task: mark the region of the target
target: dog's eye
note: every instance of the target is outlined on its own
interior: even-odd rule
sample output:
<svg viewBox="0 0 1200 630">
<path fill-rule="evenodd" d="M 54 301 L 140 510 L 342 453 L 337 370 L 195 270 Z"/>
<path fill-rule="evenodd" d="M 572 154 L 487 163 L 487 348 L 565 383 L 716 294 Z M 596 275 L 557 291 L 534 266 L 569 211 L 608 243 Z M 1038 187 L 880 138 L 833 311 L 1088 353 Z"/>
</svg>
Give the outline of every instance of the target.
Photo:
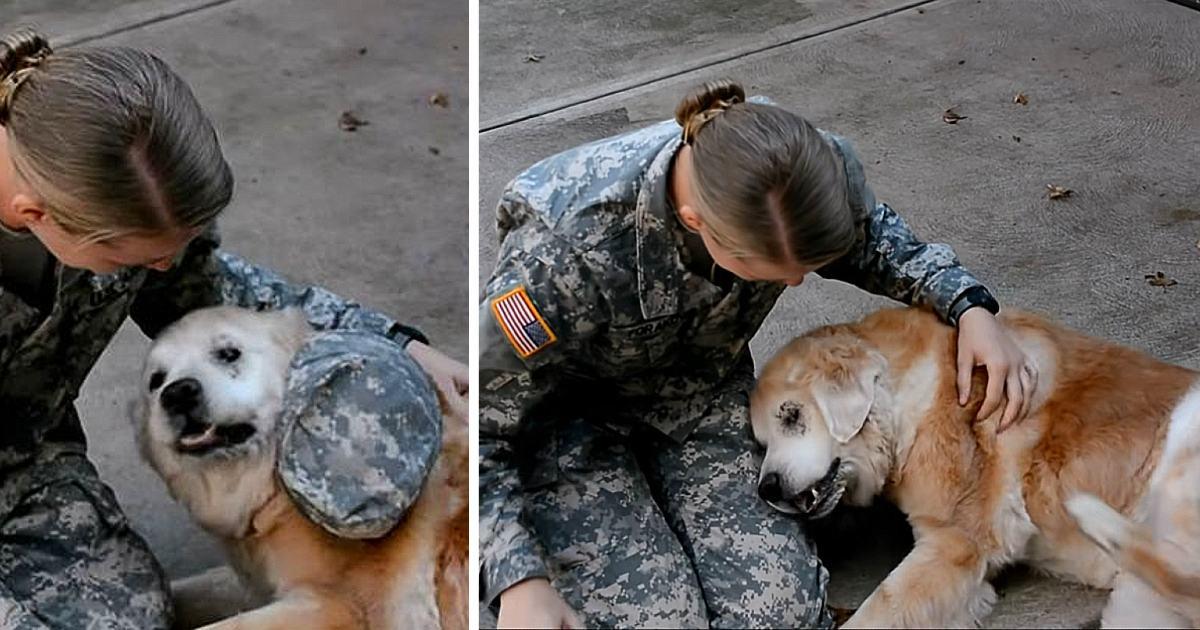
<svg viewBox="0 0 1200 630">
<path fill-rule="evenodd" d="M 238 348 L 231 346 L 227 346 L 216 350 L 215 355 L 218 360 L 227 363 L 235 363 L 241 356 L 241 352 Z"/>
<path fill-rule="evenodd" d="M 802 415 L 802 411 L 799 404 L 791 401 L 788 401 L 781 404 L 777 416 L 784 426 L 791 426 L 797 424 L 801 419 Z"/>
<path fill-rule="evenodd" d="M 164 381 L 166 376 L 165 372 L 160 370 L 153 373 L 150 378 L 148 386 L 150 393 L 161 387 Z"/>
</svg>

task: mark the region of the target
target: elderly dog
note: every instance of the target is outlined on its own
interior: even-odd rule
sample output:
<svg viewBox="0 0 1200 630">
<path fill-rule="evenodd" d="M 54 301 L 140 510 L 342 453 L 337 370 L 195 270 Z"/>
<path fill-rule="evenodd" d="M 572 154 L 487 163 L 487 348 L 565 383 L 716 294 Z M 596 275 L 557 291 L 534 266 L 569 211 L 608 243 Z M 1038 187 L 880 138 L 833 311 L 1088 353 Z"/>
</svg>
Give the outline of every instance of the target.
<svg viewBox="0 0 1200 630">
<path fill-rule="evenodd" d="M 218 628 L 358 628 L 384 630 L 421 627 L 467 628 L 467 452 L 465 419 L 452 416 L 444 403 L 443 447 L 420 493 L 399 526 L 381 539 L 353 540 L 336 537 L 307 519 L 284 491 L 275 472 L 283 397 L 291 358 L 311 332 L 300 312 L 257 313 L 228 306 L 192 312 L 158 337 L 146 361 L 142 397 L 134 412 L 141 449 L 176 499 L 184 504 L 201 526 L 224 542 L 233 566 L 249 587 L 272 598 L 272 603 L 213 625 Z"/>
<path fill-rule="evenodd" d="M 956 392 L 956 333 L 930 313 L 916 308 L 880 311 L 857 323 L 823 327 L 797 338 L 769 361 L 751 398 L 754 438 L 766 448 L 758 493 L 778 510 L 812 519 L 825 517 L 840 501 L 865 506 L 881 494 L 906 513 L 916 540 L 914 548 L 863 603 L 846 627 L 943 627 L 976 625 L 990 610 L 996 595 L 986 579 L 1003 566 L 1020 561 L 1055 575 L 1098 587 L 1112 587 L 1119 565 L 1080 531 L 1063 502 L 1079 492 L 1097 496 L 1123 514 L 1131 514 L 1144 496 L 1161 454 L 1168 429 L 1182 417 L 1176 410 L 1197 406 L 1200 396 L 1198 373 L 1156 360 L 1140 352 L 1090 338 L 1028 314 L 1008 313 L 1000 321 L 1038 367 L 1040 375 L 1026 420 L 998 435 L 999 412 L 979 423 L 973 421 L 983 397 L 984 375 L 976 372 L 970 404 L 959 407 Z"/>
</svg>

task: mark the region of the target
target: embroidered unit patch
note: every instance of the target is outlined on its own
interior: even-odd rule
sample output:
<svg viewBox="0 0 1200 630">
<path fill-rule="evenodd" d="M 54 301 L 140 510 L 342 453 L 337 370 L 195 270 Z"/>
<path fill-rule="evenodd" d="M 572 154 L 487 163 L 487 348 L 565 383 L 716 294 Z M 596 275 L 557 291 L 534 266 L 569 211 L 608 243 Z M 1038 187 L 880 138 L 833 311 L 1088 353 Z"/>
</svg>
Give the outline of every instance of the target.
<svg viewBox="0 0 1200 630">
<path fill-rule="evenodd" d="M 557 338 L 538 311 L 529 297 L 524 286 L 520 286 L 492 300 L 491 309 L 497 322 L 518 354 L 523 359 L 527 358 L 555 342 Z"/>
</svg>

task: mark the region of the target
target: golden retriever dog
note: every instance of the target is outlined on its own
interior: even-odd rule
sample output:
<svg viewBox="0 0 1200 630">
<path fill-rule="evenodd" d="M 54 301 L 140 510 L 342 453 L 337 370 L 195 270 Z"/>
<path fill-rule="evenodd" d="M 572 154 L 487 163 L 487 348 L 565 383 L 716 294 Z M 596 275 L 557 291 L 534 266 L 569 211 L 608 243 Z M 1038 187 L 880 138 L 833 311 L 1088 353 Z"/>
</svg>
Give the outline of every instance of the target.
<svg viewBox="0 0 1200 630">
<path fill-rule="evenodd" d="M 1200 405 L 1200 373 L 1158 361 L 1146 354 L 1079 334 L 1027 313 L 1009 312 L 1000 317 L 1001 324 L 1036 365 L 1040 375 L 1024 421 L 998 435 L 999 412 L 977 423 L 974 419 L 983 399 L 986 375 L 977 369 L 968 406 L 959 406 L 956 389 L 956 331 L 922 309 L 896 309 L 877 312 L 860 322 L 822 327 L 794 340 L 767 363 L 751 399 L 754 438 L 766 449 L 758 493 L 776 509 L 811 519 L 825 517 L 840 501 L 865 506 L 881 494 L 906 514 L 915 536 L 914 548 L 861 605 L 845 627 L 971 627 L 979 624 L 996 599 L 988 578 L 1002 567 L 1019 561 L 1054 575 L 1102 588 L 1112 587 L 1121 566 L 1080 530 L 1063 503 L 1079 493 L 1094 495 L 1121 514 L 1132 515 L 1145 495 L 1171 429 L 1185 418 L 1179 411 Z"/>
<path fill-rule="evenodd" d="M 468 628 L 468 597 L 468 457 L 465 418 L 452 416 L 445 403 L 443 448 L 420 493 L 403 520 L 391 533 L 379 539 L 355 540 L 336 537 L 305 517 L 284 491 L 275 473 L 280 419 L 289 362 L 311 331 L 299 312 L 257 313 L 228 306 L 193 312 L 162 333 L 155 342 L 145 364 L 143 397 L 134 411 L 142 453 L 197 522 L 224 543 L 233 566 L 248 587 L 264 595 L 271 603 L 211 625 L 220 629 L 331 629 Z M 195 398 L 184 417 L 163 407 L 167 395 Z"/>
</svg>

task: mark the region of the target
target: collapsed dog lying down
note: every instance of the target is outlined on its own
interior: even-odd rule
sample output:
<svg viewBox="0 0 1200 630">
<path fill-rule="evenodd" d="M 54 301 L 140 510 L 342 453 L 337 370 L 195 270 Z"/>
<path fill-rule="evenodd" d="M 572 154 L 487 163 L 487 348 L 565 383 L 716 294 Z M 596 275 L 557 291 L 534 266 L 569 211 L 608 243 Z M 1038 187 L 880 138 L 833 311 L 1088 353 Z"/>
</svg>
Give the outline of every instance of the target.
<svg viewBox="0 0 1200 630">
<path fill-rule="evenodd" d="M 141 400 L 135 407 L 135 422 L 143 454 L 195 520 L 226 545 L 231 563 L 248 587 L 274 601 L 214 625 L 218 628 L 294 629 L 299 628 L 347 628 L 380 630 L 467 627 L 468 480 L 466 419 L 455 415 L 418 368 L 390 343 L 370 337 L 359 341 L 382 344 L 380 365 L 360 360 L 344 362 L 338 353 L 344 345 L 336 334 L 315 336 L 300 312 L 257 313 L 225 306 L 191 313 L 157 337 L 146 362 Z M 333 453 L 352 471 L 358 459 L 380 458 L 393 463 L 410 451 L 427 448 L 422 470 L 413 477 L 411 500 L 395 528 L 360 538 L 338 536 L 315 522 L 298 505 L 295 484 L 287 483 L 289 468 L 279 465 L 295 452 L 287 446 L 326 430 L 330 423 L 351 422 L 348 434 L 372 430 L 372 421 L 431 428 L 393 439 L 387 453 L 340 452 L 332 443 L 321 442 L 315 447 Z M 332 407 L 307 425 L 289 416 L 288 377 L 302 371 L 291 363 L 300 351 L 317 357 L 320 379 L 338 379 L 354 373 L 364 384 L 356 391 L 372 401 L 396 371 L 411 370 L 413 395 L 427 401 L 426 413 L 377 414 L 349 406 L 353 402 L 317 391 L 318 404 Z M 379 485 L 368 472 L 346 483 Z M 308 485 L 333 484 L 319 469 Z"/>
<path fill-rule="evenodd" d="M 1029 314 L 1007 313 L 999 320 L 1038 367 L 1039 377 L 1026 420 L 997 436 L 1000 411 L 979 423 L 972 421 L 983 399 L 984 374 L 976 373 L 970 404 L 960 408 L 956 397 L 956 332 L 922 309 L 881 310 L 857 323 L 823 327 L 795 339 L 766 365 L 751 401 L 754 436 L 766 449 L 758 493 L 778 510 L 812 519 L 826 516 L 840 501 L 865 506 L 881 494 L 905 512 L 915 535 L 915 547 L 864 602 L 845 627 L 941 627 L 977 625 L 990 610 L 996 596 L 986 578 L 1005 565 L 1022 562 L 1060 577 L 1103 588 L 1116 587 L 1104 614 L 1105 625 L 1158 623 L 1188 628 L 1197 622 L 1196 608 L 1180 613 L 1200 596 L 1200 518 L 1196 474 L 1200 474 L 1200 374 L 1132 350 L 1076 333 Z M 1123 550 L 1141 540 L 1140 564 Z M 1124 519 L 1150 520 L 1145 528 Z M 1144 581 L 1149 570 L 1162 579 Z"/>
</svg>

